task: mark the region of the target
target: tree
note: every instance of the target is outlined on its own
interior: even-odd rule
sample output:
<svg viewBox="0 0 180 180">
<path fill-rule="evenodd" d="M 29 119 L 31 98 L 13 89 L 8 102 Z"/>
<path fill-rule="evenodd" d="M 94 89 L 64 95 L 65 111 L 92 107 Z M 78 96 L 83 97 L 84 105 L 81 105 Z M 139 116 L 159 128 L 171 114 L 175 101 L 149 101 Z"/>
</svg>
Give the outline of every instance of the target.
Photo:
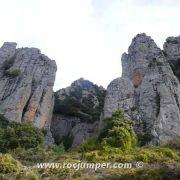
<svg viewBox="0 0 180 180">
<path fill-rule="evenodd" d="M 115 112 L 114 112 L 111 118 L 108 118 L 104 121 L 106 121 L 106 125 L 104 130 L 100 136 L 100 139 L 103 141 L 101 142 L 110 146 L 118 148 L 118 147 L 124 150 L 126 150 L 131 149 L 135 147 L 137 143 L 137 138 L 133 128 L 133 122 L 125 117 L 122 111 L 123 110 L 119 110 Z"/>
</svg>

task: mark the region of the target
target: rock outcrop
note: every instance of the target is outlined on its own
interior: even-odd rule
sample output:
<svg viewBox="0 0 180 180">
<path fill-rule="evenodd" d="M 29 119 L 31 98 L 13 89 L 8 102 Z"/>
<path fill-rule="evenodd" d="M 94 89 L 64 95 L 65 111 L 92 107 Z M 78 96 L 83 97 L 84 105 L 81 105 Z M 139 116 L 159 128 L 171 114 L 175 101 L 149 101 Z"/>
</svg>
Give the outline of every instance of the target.
<svg viewBox="0 0 180 180">
<path fill-rule="evenodd" d="M 63 142 L 65 146 L 65 148 L 74 148 L 81 144 L 87 139 L 92 136 L 96 136 L 98 133 L 98 121 L 96 121 L 93 123 L 82 122 L 78 117 L 75 117 L 60 115 L 61 114 L 57 115 L 57 114 L 53 116 L 51 127 L 51 131 L 55 140 L 55 144 L 59 144 Z"/>
<path fill-rule="evenodd" d="M 98 130 L 98 125 L 101 113 L 103 109 L 104 102 L 105 92 L 104 88 L 98 86 L 89 81 L 85 80 L 82 78 L 72 83 L 69 87 L 60 90 L 55 93 L 55 101 L 54 114 L 52 119 L 51 130 L 56 143 L 58 144 L 64 141 L 70 141 L 67 148 L 71 147 L 75 147 L 79 145 L 91 136 L 96 135 Z"/>
<path fill-rule="evenodd" d="M 41 53 L 39 49 L 33 48 L 16 48 L 16 43 L 5 43 L 0 49 L 0 114 L 3 114 L 9 121 L 22 122 L 32 122 L 36 127 L 45 129 L 47 133 L 45 140 L 45 144 L 50 144 L 55 143 L 59 144 L 63 142 L 67 148 L 73 148 L 78 146 L 88 138 L 98 134 L 98 128 L 102 129 L 105 124 L 103 119 L 111 117 L 112 113 L 119 109 L 123 109 L 126 116 L 135 122 L 135 130 L 139 136 L 145 137 L 146 143 L 159 144 L 165 143 L 175 138 L 180 138 L 180 37 L 168 37 L 164 45 L 164 49 L 162 51 L 151 38 L 143 33 L 136 36 L 132 41 L 127 53 L 122 54 L 122 77 L 116 79 L 111 82 L 106 91 L 103 87 L 99 87 L 91 82 L 83 79 L 76 80 L 68 87 L 55 92 L 55 97 L 53 91 L 53 87 L 57 68 L 56 63 Z"/>
<path fill-rule="evenodd" d="M 32 122 L 36 127 L 48 129 L 52 115 L 53 108 L 54 102 L 53 91 L 53 87 L 55 79 L 55 75 L 57 67 L 55 61 L 51 60 L 46 56 L 42 54 L 39 49 L 33 48 L 16 48 L 16 43 L 5 43 L 0 49 L 0 113 L 4 115 L 9 121 L 22 122 Z"/>
<path fill-rule="evenodd" d="M 161 50 L 150 37 L 143 33 L 144 34 L 138 34 L 133 40 L 128 50 L 128 54 L 124 53 L 122 56 L 122 77 L 111 82 L 107 89 L 107 95 L 105 99 L 104 114 L 104 118 L 110 117 L 115 110 L 119 109 L 123 109 L 126 115 L 133 120 L 134 120 L 137 133 L 142 133 L 147 136 L 148 133 L 150 143 L 157 144 L 162 144 L 174 138 L 180 137 L 180 84 L 173 72 L 169 62 L 174 61 L 178 62 L 178 57 L 180 53 L 176 40 L 176 46 L 173 39 L 169 37 L 164 46 L 164 51 Z M 100 126 L 103 126 L 102 121 Z"/>
<path fill-rule="evenodd" d="M 167 38 L 165 43 L 164 44 L 164 54 L 166 57 L 168 61 L 171 66 L 174 73 L 178 78 L 180 81 L 180 36 L 178 37 L 169 37 Z"/>
</svg>

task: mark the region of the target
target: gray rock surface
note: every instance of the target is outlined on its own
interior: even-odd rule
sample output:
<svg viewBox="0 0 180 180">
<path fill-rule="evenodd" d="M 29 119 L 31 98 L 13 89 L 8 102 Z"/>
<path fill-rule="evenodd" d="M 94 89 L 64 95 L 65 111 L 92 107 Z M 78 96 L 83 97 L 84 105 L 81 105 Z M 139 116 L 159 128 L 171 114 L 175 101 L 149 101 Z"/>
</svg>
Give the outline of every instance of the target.
<svg viewBox="0 0 180 180">
<path fill-rule="evenodd" d="M 71 142 L 71 144 L 69 146 L 72 148 L 74 148 L 81 144 L 90 137 L 98 134 L 98 121 L 91 123 L 81 122 L 81 120 L 77 117 L 73 117 L 61 115 L 54 115 L 52 121 L 51 127 L 51 131 L 55 140 L 55 143 L 59 144 L 62 142 L 67 141 L 68 138 Z"/>
<path fill-rule="evenodd" d="M 57 114 L 61 114 L 70 116 L 74 116 L 78 117 L 84 121 L 91 122 L 98 120 L 103 109 L 105 93 L 105 89 L 100 86 L 100 87 L 87 80 L 85 80 L 81 78 L 72 83 L 69 87 L 61 89 L 56 92 L 55 93 L 55 102 L 54 113 Z"/>
<path fill-rule="evenodd" d="M 46 56 L 42 54 L 39 49 L 33 48 L 20 48 L 16 49 L 16 43 L 5 43 L 0 49 L 0 113 L 4 115 L 7 119 L 11 121 L 22 122 L 32 122 L 36 127 L 43 128 L 47 128 L 50 124 L 50 120 L 51 120 L 54 101 L 53 96 L 53 85 L 54 85 L 56 69 L 57 69 L 55 61 L 51 60 Z"/>
<path fill-rule="evenodd" d="M 65 115 L 55 114 L 57 115 L 53 115 L 51 126 L 51 131 L 55 140 L 56 143 L 59 144 L 62 142 L 64 137 L 66 137 L 70 136 L 70 135 L 72 131 L 73 127 L 79 123 L 80 123 L 80 119 L 76 117 L 64 116 Z"/>
<path fill-rule="evenodd" d="M 97 121 L 93 123 L 79 123 L 73 127 L 71 134 L 72 139 L 73 137 L 72 148 L 74 148 L 78 146 L 84 142 L 89 138 L 97 135 L 98 133 L 98 126 L 99 122 Z"/>
<path fill-rule="evenodd" d="M 180 137 L 180 84 L 178 80 L 174 74 L 168 62 L 174 55 L 171 50 L 170 50 L 172 54 L 168 56 L 168 59 L 160 49 L 150 37 L 143 33 L 144 34 L 139 34 L 133 39 L 131 44 L 128 50 L 128 54 L 124 53 L 122 56 L 122 71 L 123 69 L 122 77 L 112 81 L 108 87 L 107 91 L 107 95 L 105 99 L 104 114 L 104 118 L 109 117 L 113 114 L 112 113 L 118 109 L 123 109 L 126 115 L 130 118 L 135 121 L 135 128 L 138 133 L 143 132 L 151 137 L 151 143 L 156 144 L 162 144 L 174 138 Z M 101 121 L 101 126 L 103 124 Z M 178 49 L 176 53 L 177 55 Z"/>
<path fill-rule="evenodd" d="M 105 89 L 96 85 L 89 81 L 81 78 L 72 83 L 69 87 L 61 89 L 55 93 L 55 100 L 54 115 L 52 119 L 51 130 L 56 143 L 61 143 L 62 141 L 66 141 L 67 138 L 71 140 L 71 147 L 73 148 L 78 146 L 88 138 L 93 135 L 98 134 L 97 132 L 100 116 L 103 110 L 105 93 Z"/>
<path fill-rule="evenodd" d="M 123 108 L 125 112 L 126 111 L 131 111 L 134 105 L 134 88 L 133 84 L 130 80 L 129 78 L 117 78 L 111 82 L 107 89 L 107 94 L 105 99 L 104 110 L 104 118 L 111 117 L 112 113 L 113 112 L 120 108 Z"/>
<path fill-rule="evenodd" d="M 180 36 L 176 37 L 169 37 L 167 38 L 165 43 L 164 44 L 163 49 L 164 47 L 164 53 L 167 59 L 171 66 L 174 73 L 178 78 L 180 81 Z"/>
</svg>

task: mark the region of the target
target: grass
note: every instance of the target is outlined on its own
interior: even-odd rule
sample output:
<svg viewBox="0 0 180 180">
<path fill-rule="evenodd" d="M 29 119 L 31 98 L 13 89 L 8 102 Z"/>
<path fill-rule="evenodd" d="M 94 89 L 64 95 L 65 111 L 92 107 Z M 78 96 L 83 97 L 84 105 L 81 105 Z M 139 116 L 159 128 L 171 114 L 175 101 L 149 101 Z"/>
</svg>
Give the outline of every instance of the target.
<svg viewBox="0 0 180 180">
<path fill-rule="evenodd" d="M 86 151 L 74 150 L 67 152 L 60 152 L 60 154 L 55 150 L 54 152 L 52 146 L 47 149 L 32 149 L 28 151 L 20 149 L 10 153 L 13 159 L 17 159 L 19 163 L 28 166 L 34 165 L 38 162 L 53 162 L 60 163 L 65 162 L 69 163 L 88 162 L 92 162 L 96 163 L 101 162 L 117 162 L 121 163 L 126 162 L 131 162 L 144 161 L 144 167 L 139 169 L 134 167 L 130 169 L 100 169 L 96 170 L 90 169 L 81 169 L 77 171 L 74 169 L 33 169 L 25 170 L 21 169 L 21 171 L 8 173 L 1 173 L 2 176 L 11 179 L 8 177 L 15 177 L 21 179 L 40 179 L 40 177 L 44 177 L 44 179 L 56 179 L 108 179 L 165 179 L 172 179 L 171 177 L 177 178 L 180 177 L 180 150 L 175 149 L 166 147 L 156 147 L 151 146 L 147 147 L 138 147 L 132 150 L 127 151 L 123 151 L 119 148 L 105 147 L 99 147 L 96 149 L 86 149 Z"/>
</svg>

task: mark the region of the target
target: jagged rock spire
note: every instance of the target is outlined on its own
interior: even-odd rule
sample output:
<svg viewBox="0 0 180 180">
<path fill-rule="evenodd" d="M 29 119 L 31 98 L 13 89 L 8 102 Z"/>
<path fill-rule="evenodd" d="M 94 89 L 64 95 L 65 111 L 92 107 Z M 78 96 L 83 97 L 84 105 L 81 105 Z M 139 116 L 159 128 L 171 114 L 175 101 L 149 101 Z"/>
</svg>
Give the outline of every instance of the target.
<svg viewBox="0 0 180 180">
<path fill-rule="evenodd" d="M 123 69 L 122 77 L 111 82 L 107 90 L 107 95 L 105 100 L 104 113 L 104 118 L 111 116 L 112 113 L 119 108 L 123 109 L 128 117 L 135 121 L 136 125 L 135 127 L 137 133 L 141 133 L 148 134 L 150 138 L 150 142 L 154 144 L 165 143 L 174 138 L 180 137 L 180 84 L 168 62 L 173 56 L 173 52 L 169 50 L 172 49 L 176 46 L 176 50 L 173 50 L 177 53 L 177 39 L 176 40 L 176 45 L 173 43 L 165 44 L 166 56 L 150 37 L 143 33 L 144 34 L 139 34 L 133 39 L 127 53 L 122 54 L 122 71 Z"/>
</svg>

